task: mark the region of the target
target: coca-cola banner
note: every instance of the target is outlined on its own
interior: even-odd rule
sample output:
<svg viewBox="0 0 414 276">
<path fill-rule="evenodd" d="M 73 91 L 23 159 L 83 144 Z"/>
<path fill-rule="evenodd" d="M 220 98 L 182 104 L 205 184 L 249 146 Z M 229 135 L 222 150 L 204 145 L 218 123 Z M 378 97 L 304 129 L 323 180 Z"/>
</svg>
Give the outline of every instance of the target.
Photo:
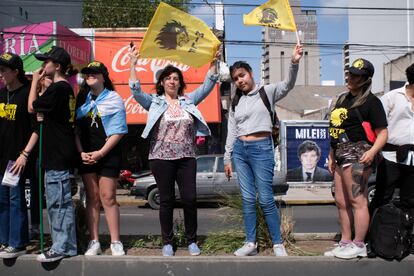
<svg viewBox="0 0 414 276">
<path fill-rule="evenodd" d="M 96 29 L 95 38 L 95 59 L 104 63 L 108 68 L 110 77 L 114 83 L 116 90 L 124 100 L 127 114 L 127 124 L 146 124 L 147 113 L 133 98 L 130 90 L 128 86 L 129 74 L 129 58 L 128 53 L 130 41 L 134 43 L 138 49 L 146 31 L 130 31 L 102 32 Z M 190 92 L 194 90 L 203 83 L 206 74 L 209 68 L 209 64 L 197 69 L 186 65 L 159 59 L 139 59 L 135 69 L 141 82 L 143 89 L 146 93 L 155 93 L 155 85 L 156 79 L 160 71 L 170 63 L 182 70 L 187 87 L 185 91 Z M 220 101 L 220 96 L 217 84 L 210 95 L 198 106 L 207 122 L 212 123 L 217 123 L 221 122 Z"/>
</svg>

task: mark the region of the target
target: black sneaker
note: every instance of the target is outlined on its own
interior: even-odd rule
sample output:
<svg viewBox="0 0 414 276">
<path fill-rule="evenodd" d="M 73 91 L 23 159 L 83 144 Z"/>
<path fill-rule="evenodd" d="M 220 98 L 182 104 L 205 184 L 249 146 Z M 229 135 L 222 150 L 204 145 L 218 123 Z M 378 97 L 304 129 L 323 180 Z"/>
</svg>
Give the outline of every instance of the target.
<svg viewBox="0 0 414 276">
<path fill-rule="evenodd" d="M 7 249 L 7 245 L 3 244 L 0 244 L 0 252 L 2 252 L 6 247 Z"/>
<path fill-rule="evenodd" d="M 63 259 L 65 256 L 62 254 L 56 252 L 50 249 L 50 250 L 44 253 L 37 256 L 37 261 L 42 262 L 54 262 Z"/>
<path fill-rule="evenodd" d="M 16 248 L 9 246 L 5 248 L 0 252 L 0 258 L 5 259 L 17 258 L 19 256 L 26 254 L 26 249 L 24 248 Z"/>
</svg>

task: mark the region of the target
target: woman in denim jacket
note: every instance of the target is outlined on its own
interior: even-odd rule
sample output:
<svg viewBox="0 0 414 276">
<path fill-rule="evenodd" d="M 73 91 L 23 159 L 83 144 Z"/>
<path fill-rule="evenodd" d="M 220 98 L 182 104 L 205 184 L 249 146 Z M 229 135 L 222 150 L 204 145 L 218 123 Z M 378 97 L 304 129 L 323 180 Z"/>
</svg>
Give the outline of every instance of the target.
<svg viewBox="0 0 414 276">
<path fill-rule="evenodd" d="M 175 182 L 177 182 L 184 211 L 185 231 L 190 255 L 200 255 L 200 250 L 196 243 L 197 219 L 196 196 L 196 153 L 195 136 L 205 136 L 210 135 L 210 131 L 201 113 L 196 106 L 209 95 L 217 81 L 218 77 L 215 60 L 211 64 L 210 69 L 203 84 L 192 93 L 184 94 L 185 85 L 182 73 L 178 68 L 170 65 L 164 68 L 156 83 L 156 94 L 147 94 L 142 91 L 135 72 L 135 66 L 140 53 L 133 47 L 130 53 L 130 80 L 129 84 L 135 99 L 143 108 L 149 111 L 146 126 L 142 134 L 142 138 L 147 138 L 151 132 L 149 157 L 150 167 L 156 180 L 160 195 L 160 220 L 163 243 L 162 255 L 167 256 L 174 256 L 173 241 L 173 212 L 175 197 Z"/>
</svg>

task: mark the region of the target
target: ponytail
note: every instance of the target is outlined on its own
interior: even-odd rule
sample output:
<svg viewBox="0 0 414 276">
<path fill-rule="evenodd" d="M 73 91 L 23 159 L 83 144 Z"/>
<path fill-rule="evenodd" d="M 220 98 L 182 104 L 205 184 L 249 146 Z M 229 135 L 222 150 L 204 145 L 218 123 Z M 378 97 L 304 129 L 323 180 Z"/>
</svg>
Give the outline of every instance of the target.
<svg viewBox="0 0 414 276">
<path fill-rule="evenodd" d="M 61 71 L 66 73 L 64 74 L 68 77 L 74 76 L 74 75 L 78 74 L 79 71 L 75 68 L 74 68 L 72 64 L 70 64 L 65 68 L 62 69 L 66 69 Z"/>
</svg>

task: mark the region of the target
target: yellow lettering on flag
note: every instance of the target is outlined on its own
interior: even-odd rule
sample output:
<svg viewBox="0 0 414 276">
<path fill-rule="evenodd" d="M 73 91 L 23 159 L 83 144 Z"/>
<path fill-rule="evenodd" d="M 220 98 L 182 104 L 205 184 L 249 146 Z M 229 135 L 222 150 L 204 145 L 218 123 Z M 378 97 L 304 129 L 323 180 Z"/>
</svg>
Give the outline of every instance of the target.
<svg viewBox="0 0 414 276">
<path fill-rule="evenodd" d="M 140 56 L 146 58 L 160 58 L 175 61 L 198 68 L 212 61 L 219 46 L 220 42 L 207 25 L 201 20 L 191 15 L 173 7 L 165 3 L 161 2 L 154 15 L 147 30 L 140 48 Z"/>
<path fill-rule="evenodd" d="M 270 0 L 252 11 L 250 13 L 243 15 L 243 19 L 244 25 L 258 25 L 281 29 L 286 30 L 292 31 L 296 31 L 296 26 L 295 22 L 290 5 L 288 0 Z"/>
</svg>

